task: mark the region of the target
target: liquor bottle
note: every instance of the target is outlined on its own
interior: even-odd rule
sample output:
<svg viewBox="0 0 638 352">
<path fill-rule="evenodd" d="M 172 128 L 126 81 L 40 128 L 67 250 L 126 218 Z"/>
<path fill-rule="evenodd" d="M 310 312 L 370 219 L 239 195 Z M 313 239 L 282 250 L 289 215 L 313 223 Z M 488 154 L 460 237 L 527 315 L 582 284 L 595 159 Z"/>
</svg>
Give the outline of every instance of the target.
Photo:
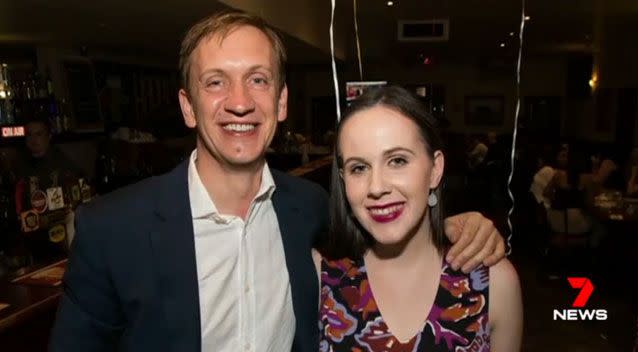
<svg viewBox="0 0 638 352">
<path fill-rule="evenodd" d="M 51 77 L 50 70 L 47 66 L 45 77 L 45 82 L 46 86 L 47 94 L 49 97 L 54 97 L 53 83 Z"/>
<path fill-rule="evenodd" d="M 9 90 L 7 74 L 8 75 L 7 65 L 3 63 L 0 67 L 0 99 L 7 99 Z"/>
<path fill-rule="evenodd" d="M 31 84 L 32 81 L 29 76 L 29 79 L 22 81 L 22 90 L 24 95 L 24 99 L 26 100 L 30 100 L 33 99 L 33 88 Z"/>
<path fill-rule="evenodd" d="M 63 132 L 62 120 L 59 112 L 59 108 L 57 102 L 54 97 L 50 97 L 49 105 L 48 110 L 49 117 L 51 124 L 52 134 L 58 134 Z"/>
<path fill-rule="evenodd" d="M 47 88 L 42 76 L 38 71 L 34 71 L 34 79 L 35 93 L 37 98 L 41 98 L 42 99 L 47 97 Z"/>
<path fill-rule="evenodd" d="M 102 146 L 99 151 L 99 155 L 96 161 L 96 178 L 95 191 L 99 194 L 104 194 L 109 192 L 115 189 L 115 161 L 108 151 L 107 151 L 105 146 Z"/>
<path fill-rule="evenodd" d="M 0 227 L 1 233 L 8 233 L 8 231 L 12 230 L 16 222 L 15 205 L 13 201 L 15 178 L 15 176 L 12 171 L 5 153 L 3 151 L 0 155 Z"/>
<path fill-rule="evenodd" d="M 9 123 L 5 121 L 7 120 L 6 115 L 7 114 L 5 105 L 5 98 L 6 94 L 3 81 L 4 80 L 1 71 L 0 72 L 0 126 Z"/>
<path fill-rule="evenodd" d="M 0 67 L 0 125 L 7 124 L 13 124 L 15 121 L 14 105 L 13 103 L 14 95 L 12 91 L 11 83 L 9 78 L 8 65 L 3 63 Z"/>
<path fill-rule="evenodd" d="M 59 112 L 61 116 L 62 124 L 63 131 L 67 132 L 71 130 L 72 128 L 71 124 L 71 120 L 68 113 L 67 112 L 67 107 L 65 99 L 62 99 L 59 106 Z"/>
</svg>

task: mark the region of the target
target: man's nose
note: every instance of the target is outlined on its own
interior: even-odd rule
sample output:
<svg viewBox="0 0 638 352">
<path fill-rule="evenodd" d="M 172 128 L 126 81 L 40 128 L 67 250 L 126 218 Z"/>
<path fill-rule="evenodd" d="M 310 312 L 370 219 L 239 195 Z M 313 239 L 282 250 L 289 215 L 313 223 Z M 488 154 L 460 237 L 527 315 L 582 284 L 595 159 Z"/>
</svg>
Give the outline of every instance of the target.
<svg viewBox="0 0 638 352">
<path fill-rule="evenodd" d="M 228 97 L 225 102 L 224 106 L 225 110 L 235 115 L 239 116 L 243 116 L 253 111 L 255 107 L 255 103 L 248 89 L 250 89 L 243 84 L 239 83 L 235 83 L 231 85 Z"/>
</svg>

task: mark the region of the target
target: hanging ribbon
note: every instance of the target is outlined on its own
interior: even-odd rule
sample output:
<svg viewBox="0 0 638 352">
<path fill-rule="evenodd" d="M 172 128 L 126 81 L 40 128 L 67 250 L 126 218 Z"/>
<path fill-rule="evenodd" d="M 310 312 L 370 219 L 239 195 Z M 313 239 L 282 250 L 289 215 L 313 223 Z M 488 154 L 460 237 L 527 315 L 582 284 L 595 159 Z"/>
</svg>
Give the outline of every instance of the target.
<svg viewBox="0 0 638 352">
<path fill-rule="evenodd" d="M 340 121 L 341 117 L 339 88 L 337 76 L 335 57 L 334 42 L 334 34 L 333 29 L 334 25 L 335 5 L 335 0 L 331 0 L 331 18 L 329 31 L 330 37 L 330 42 L 332 65 L 332 72 L 334 84 L 335 92 L 335 101 L 336 105 L 337 121 Z"/>
<path fill-rule="evenodd" d="M 354 20 L 355 33 L 358 63 L 359 73 L 360 80 L 363 81 L 362 63 L 359 36 L 358 25 L 357 4 L 357 0 L 353 0 Z"/>
<path fill-rule="evenodd" d="M 512 249 L 511 245 L 511 241 L 513 230 L 511 219 L 515 204 L 515 200 L 511 190 L 511 182 L 513 177 L 515 164 L 515 157 L 520 107 L 521 98 L 520 97 L 521 66 L 522 56 L 523 42 L 525 22 L 525 0 L 522 0 L 521 18 L 519 34 L 519 45 L 516 76 L 516 104 L 514 125 L 512 142 L 511 155 L 510 159 L 511 165 L 510 173 L 508 179 L 508 193 L 512 203 L 512 205 L 508 213 L 507 223 L 509 230 L 509 234 L 507 240 L 507 255 L 511 254 Z"/>
</svg>

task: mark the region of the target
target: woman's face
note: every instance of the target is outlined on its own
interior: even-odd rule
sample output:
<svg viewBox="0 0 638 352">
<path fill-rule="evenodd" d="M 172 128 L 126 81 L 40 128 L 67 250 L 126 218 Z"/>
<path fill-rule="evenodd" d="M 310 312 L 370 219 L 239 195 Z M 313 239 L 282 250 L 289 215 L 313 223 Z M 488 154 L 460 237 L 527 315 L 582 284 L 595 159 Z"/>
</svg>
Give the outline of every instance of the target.
<svg viewBox="0 0 638 352">
<path fill-rule="evenodd" d="M 428 208 L 427 202 L 430 191 L 438 186 L 444 170 L 444 157 L 440 151 L 436 151 L 433 159 L 428 153 L 418 127 L 413 121 L 396 111 L 380 104 L 371 108 L 357 112 L 347 120 L 342 128 L 338 141 L 343 162 L 342 175 L 344 181 L 347 198 L 354 215 L 361 225 L 381 244 L 395 244 L 420 231 L 429 231 L 429 221 L 425 221 Z"/>
</svg>

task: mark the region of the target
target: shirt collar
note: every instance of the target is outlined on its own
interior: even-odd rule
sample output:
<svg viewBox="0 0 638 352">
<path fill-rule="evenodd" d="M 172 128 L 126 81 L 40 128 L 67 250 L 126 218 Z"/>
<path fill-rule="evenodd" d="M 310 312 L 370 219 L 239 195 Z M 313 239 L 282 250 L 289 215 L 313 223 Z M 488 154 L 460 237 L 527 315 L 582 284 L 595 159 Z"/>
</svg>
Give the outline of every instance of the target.
<svg viewBox="0 0 638 352">
<path fill-rule="evenodd" d="M 206 218 L 215 215 L 224 215 L 220 214 L 202 182 L 197 170 L 195 163 L 197 159 L 197 151 L 196 149 L 191 152 L 188 168 L 188 185 L 191 209 L 193 219 Z M 255 202 L 264 201 L 270 199 L 276 187 L 267 163 L 263 167 L 260 187 L 253 201 Z"/>
</svg>

